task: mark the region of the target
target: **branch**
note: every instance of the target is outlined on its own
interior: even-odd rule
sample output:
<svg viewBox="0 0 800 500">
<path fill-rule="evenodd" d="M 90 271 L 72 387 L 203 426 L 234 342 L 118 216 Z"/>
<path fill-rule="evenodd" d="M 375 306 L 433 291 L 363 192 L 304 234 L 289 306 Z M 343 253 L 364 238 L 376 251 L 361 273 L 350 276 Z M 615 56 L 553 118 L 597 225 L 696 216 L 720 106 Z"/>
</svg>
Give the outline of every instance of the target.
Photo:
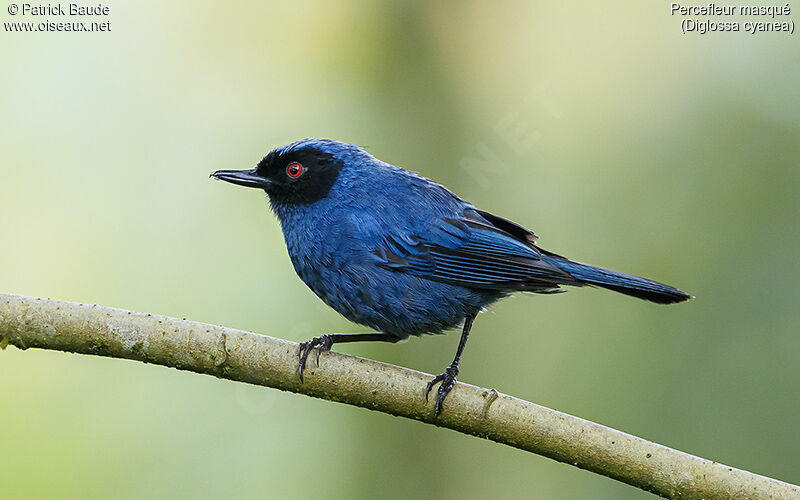
<svg viewBox="0 0 800 500">
<path fill-rule="evenodd" d="M 0 348 L 10 344 L 22 349 L 37 348 L 136 360 L 294 392 L 380 411 L 433 424 L 512 446 L 601 474 L 668 498 L 800 498 L 800 487 L 683 453 L 604 426 L 490 390 L 459 382 L 449 395 L 444 411 L 438 419 L 433 419 L 433 402 L 427 403 L 422 392 L 431 375 L 395 366 L 333 352 L 325 353 L 319 368 L 310 362 L 302 385 L 297 374 L 297 343 L 232 329 L 168 317 L 84 304 L 0 294 Z"/>
</svg>

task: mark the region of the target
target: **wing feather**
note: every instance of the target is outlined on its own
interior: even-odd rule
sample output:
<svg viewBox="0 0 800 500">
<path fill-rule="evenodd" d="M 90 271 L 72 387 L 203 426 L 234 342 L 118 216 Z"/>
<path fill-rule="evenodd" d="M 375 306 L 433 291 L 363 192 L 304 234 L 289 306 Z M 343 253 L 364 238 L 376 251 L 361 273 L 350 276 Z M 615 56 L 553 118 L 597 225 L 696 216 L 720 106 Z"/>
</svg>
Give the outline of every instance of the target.
<svg viewBox="0 0 800 500">
<path fill-rule="evenodd" d="M 483 289 L 512 289 L 547 292 L 558 291 L 559 284 L 581 284 L 568 273 L 543 260 L 541 252 L 533 243 L 536 239 L 533 233 L 518 225 L 487 213 L 467 209 L 461 218 L 444 220 L 424 234 L 385 237 L 383 242 L 374 252 L 383 267 L 394 271 L 411 273 L 428 279 L 467 287 Z"/>
</svg>

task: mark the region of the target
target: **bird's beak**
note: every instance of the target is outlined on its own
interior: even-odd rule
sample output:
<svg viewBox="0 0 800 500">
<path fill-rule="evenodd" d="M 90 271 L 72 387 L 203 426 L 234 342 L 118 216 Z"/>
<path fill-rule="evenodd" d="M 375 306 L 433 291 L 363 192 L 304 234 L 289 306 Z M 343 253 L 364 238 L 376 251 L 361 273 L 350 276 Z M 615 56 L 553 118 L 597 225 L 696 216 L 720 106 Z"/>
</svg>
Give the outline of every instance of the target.
<svg viewBox="0 0 800 500">
<path fill-rule="evenodd" d="M 211 174 L 210 177 L 242 186 L 265 189 L 272 183 L 269 179 L 259 176 L 254 168 L 251 170 L 219 170 Z"/>
</svg>

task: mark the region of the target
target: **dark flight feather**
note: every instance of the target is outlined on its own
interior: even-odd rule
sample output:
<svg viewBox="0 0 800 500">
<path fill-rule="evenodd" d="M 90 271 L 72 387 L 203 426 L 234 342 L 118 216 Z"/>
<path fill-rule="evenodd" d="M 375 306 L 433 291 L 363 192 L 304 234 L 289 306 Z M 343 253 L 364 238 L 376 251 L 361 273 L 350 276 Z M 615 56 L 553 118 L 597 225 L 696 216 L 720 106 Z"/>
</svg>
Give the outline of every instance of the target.
<svg viewBox="0 0 800 500">
<path fill-rule="evenodd" d="M 386 268 L 413 274 L 436 281 L 478 289 L 515 290 L 539 293 L 561 292 L 560 285 L 578 286 L 593 285 L 658 303 L 672 303 L 686 300 L 691 297 L 668 285 L 629 274 L 574 262 L 535 245 L 536 235 L 522 226 L 484 211 L 467 210 L 461 219 L 447 219 L 435 230 L 425 235 L 414 235 L 407 239 L 388 237 L 375 253 L 383 259 L 381 265 Z"/>
</svg>

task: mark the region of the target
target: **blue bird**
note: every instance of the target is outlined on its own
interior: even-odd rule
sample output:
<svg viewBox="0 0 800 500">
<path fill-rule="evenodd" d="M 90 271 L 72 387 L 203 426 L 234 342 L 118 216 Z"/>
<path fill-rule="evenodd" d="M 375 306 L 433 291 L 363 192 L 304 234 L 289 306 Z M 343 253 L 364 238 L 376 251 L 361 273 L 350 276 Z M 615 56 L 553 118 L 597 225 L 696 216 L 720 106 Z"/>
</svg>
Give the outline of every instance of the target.
<svg viewBox="0 0 800 500">
<path fill-rule="evenodd" d="M 439 333 L 463 324 L 460 341 L 453 362 L 426 386 L 425 396 L 440 382 L 433 414 L 440 415 L 444 399 L 456 383 L 460 359 L 476 315 L 490 304 L 514 292 L 552 293 L 566 291 L 561 286 L 597 286 L 665 305 L 692 298 L 676 288 L 641 277 L 575 262 L 536 246 L 537 235 L 522 226 L 474 207 L 441 185 L 396 166 L 380 161 L 356 145 L 321 139 L 305 139 L 274 149 L 251 170 L 219 170 L 210 175 L 217 179 L 265 191 L 282 228 L 290 259 L 298 275 L 319 298 L 346 318 L 378 332 L 365 334 L 326 334 L 300 344 L 298 369 L 301 382 L 309 354 L 316 348 L 316 360 L 335 343 L 366 341 L 396 342 L 412 335 Z"/>
</svg>

